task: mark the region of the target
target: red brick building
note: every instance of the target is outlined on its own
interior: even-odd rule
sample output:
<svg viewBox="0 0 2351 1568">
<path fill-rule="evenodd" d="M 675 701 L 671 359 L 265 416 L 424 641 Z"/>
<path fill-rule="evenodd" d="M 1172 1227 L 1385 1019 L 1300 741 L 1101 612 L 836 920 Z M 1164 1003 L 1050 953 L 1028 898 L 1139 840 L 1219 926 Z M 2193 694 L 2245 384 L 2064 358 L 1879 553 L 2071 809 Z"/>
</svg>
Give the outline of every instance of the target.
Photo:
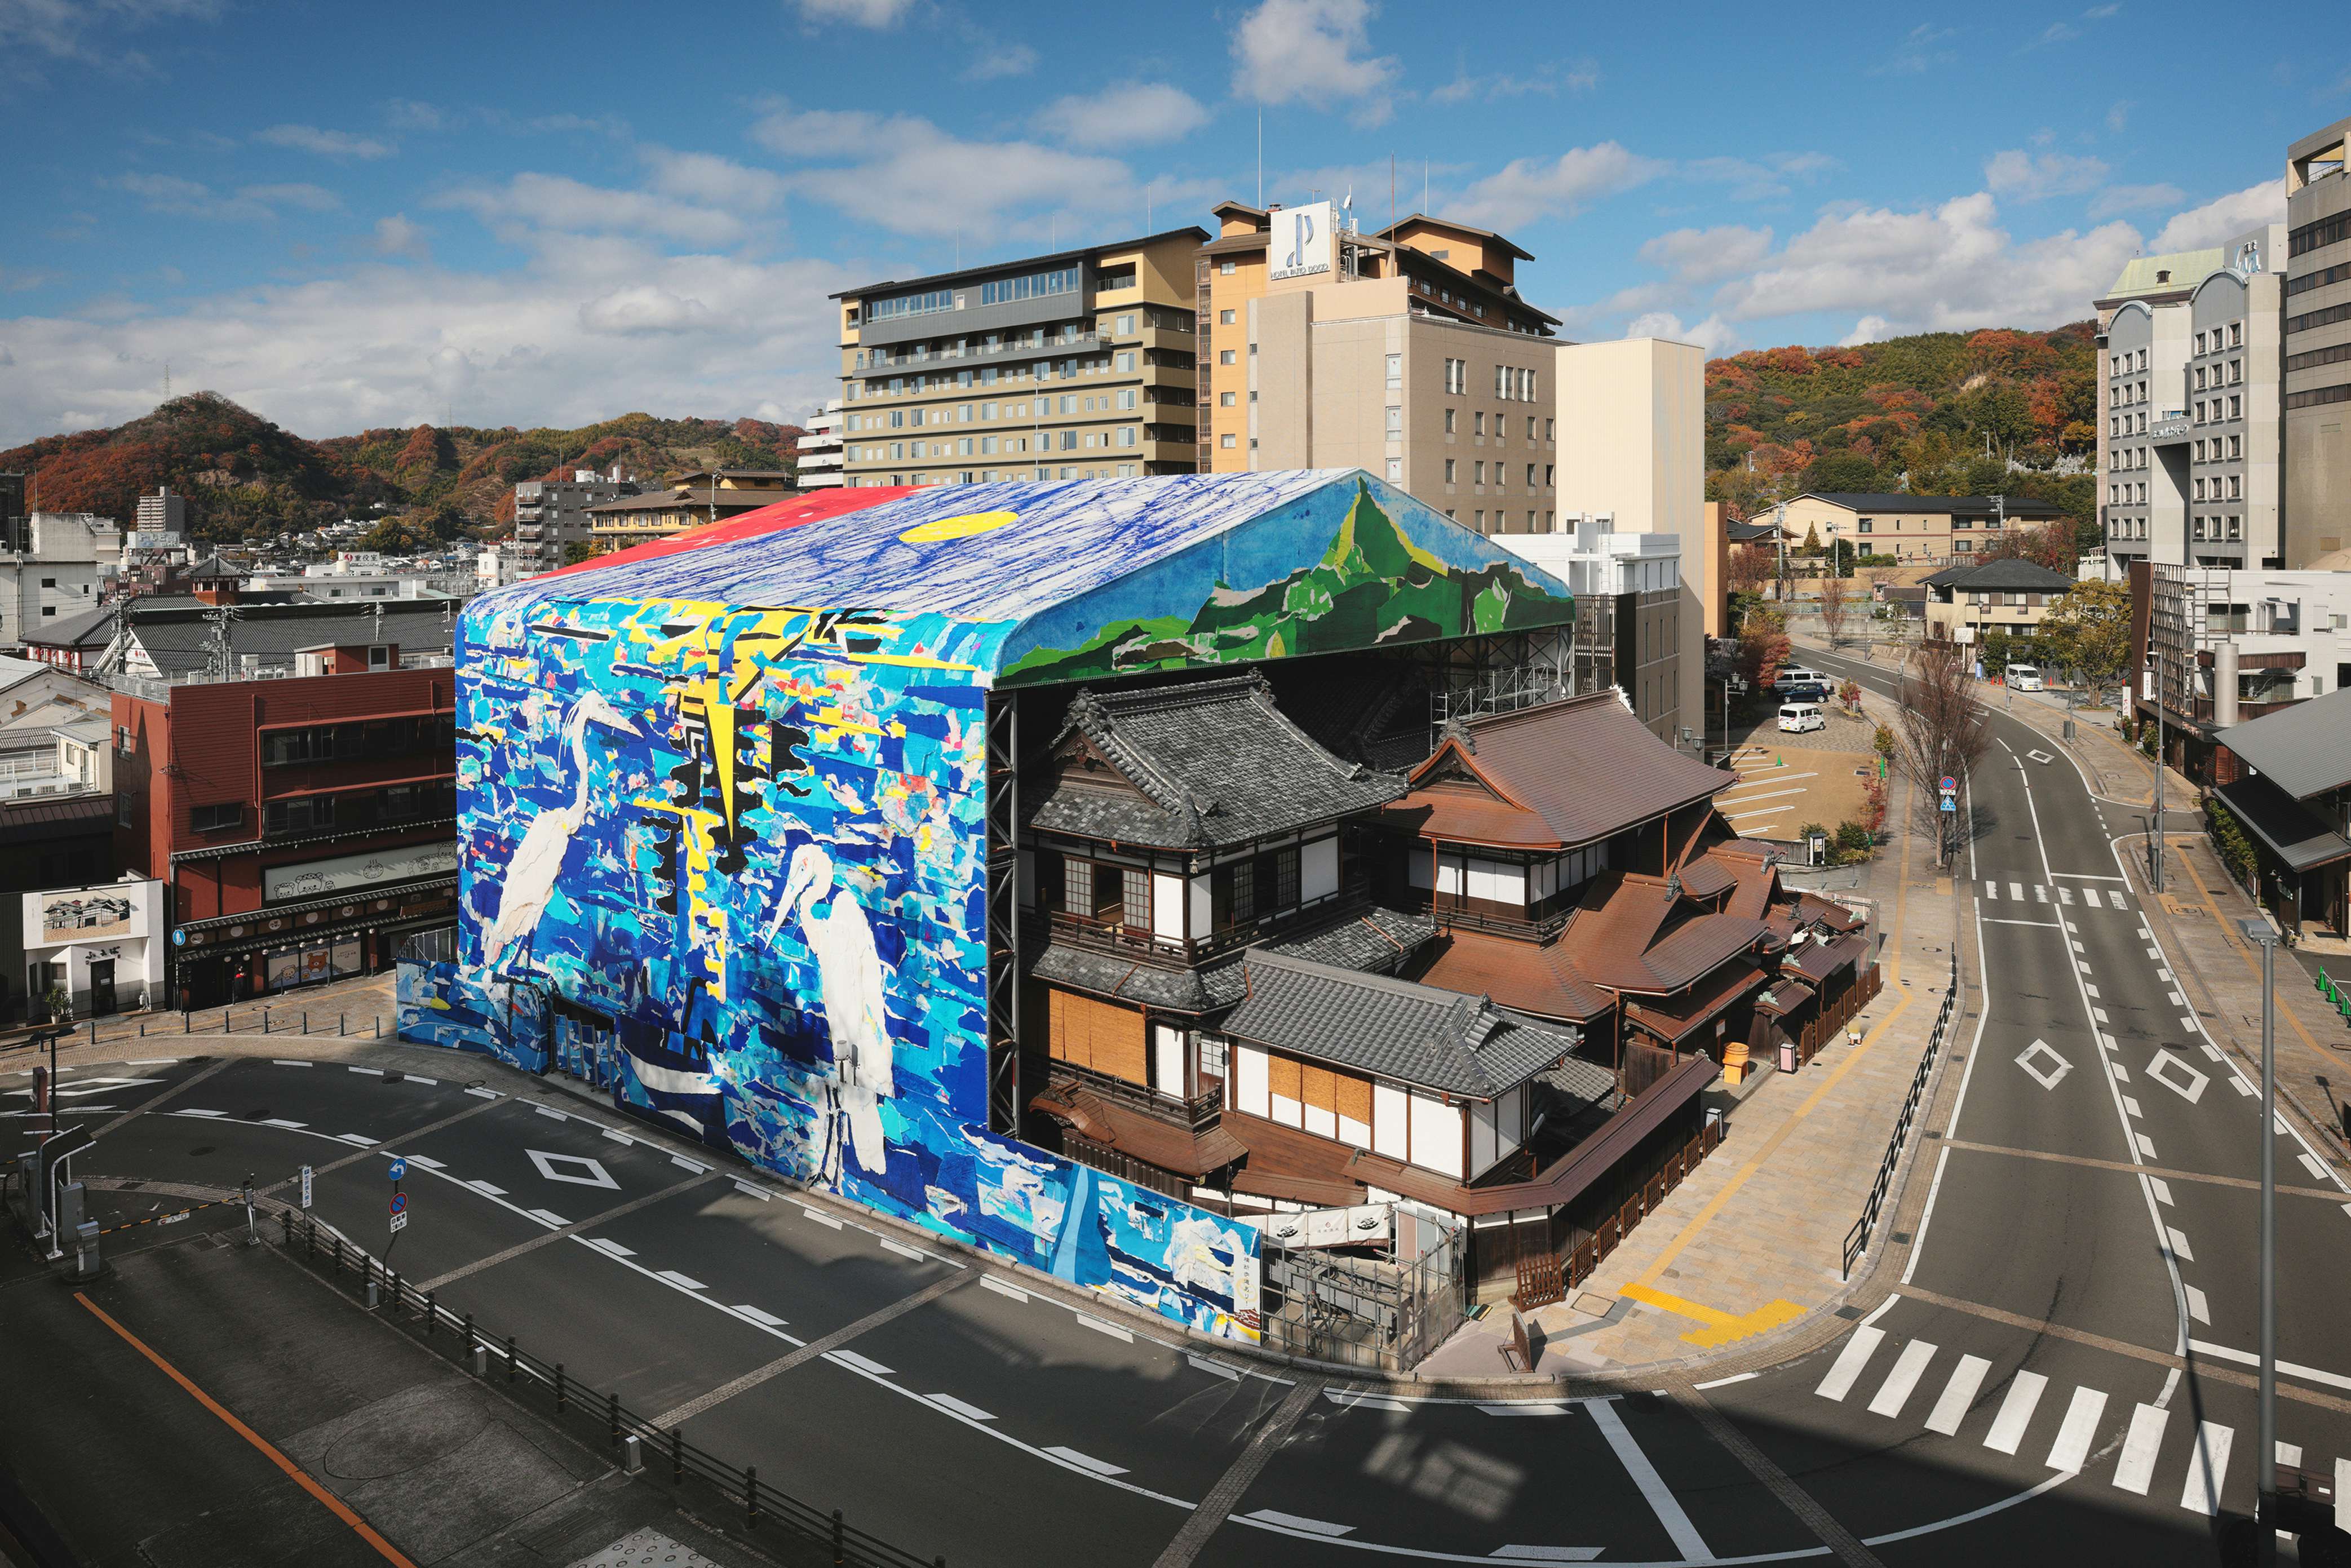
<svg viewBox="0 0 2351 1568">
<path fill-rule="evenodd" d="M 299 649 L 291 676 L 229 681 L 120 681 L 114 699 L 117 866 L 168 883 L 167 915 L 174 927 L 168 995 L 183 1006 L 207 1006 L 392 966 L 406 936 L 455 918 L 454 671 L 443 659 L 423 668 L 403 667 L 397 645 L 359 643 Z"/>
</svg>

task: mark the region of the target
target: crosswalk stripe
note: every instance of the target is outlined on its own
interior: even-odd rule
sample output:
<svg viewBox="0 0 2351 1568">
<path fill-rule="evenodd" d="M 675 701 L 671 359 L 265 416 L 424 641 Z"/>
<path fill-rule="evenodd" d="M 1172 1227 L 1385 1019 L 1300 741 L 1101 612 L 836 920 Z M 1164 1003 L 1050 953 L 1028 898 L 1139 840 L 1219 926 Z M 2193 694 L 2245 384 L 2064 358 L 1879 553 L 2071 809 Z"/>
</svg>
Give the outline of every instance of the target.
<svg viewBox="0 0 2351 1568">
<path fill-rule="evenodd" d="M 2011 882 L 2008 885 L 2011 899 L 2021 901 L 2024 897 L 2022 885 L 2019 883 Z"/>
<path fill-rule="evenodd" d="M 2078 1473 L 2085 1463 L 2107 1397 L 2104 1392 L 2077 1385 L 2046 1462 L 2048 1468 L 2070 1473 Z"/>
<path fill-rule="evenodd" d="M 1961 1421 L 1969 1411 L 1991 1365 L 1989 1361 L 1979 1356 L 1963 1354 L 1925 1423 L 1928 1429 L 1948 1436 L 1955 1436 Z"/>
<path fill-rule="evenodd" d="M 2046 887 L 2036 883 L 2032 889 L 2036 902 L 2046 904 L 2048 900 Z"/>
<path fill-rule="evenodd" d="M 1997 900 L 1999 896 L 1999 884 L 1995 882 L 1987 882 L 1985 885 L 1985 895 L 1987 899 Z"/>
<path fill-rule="evenodd" d="M 2233 1437 L 2232 1427 L 2207 1421 L 2199 1423 L 2180 1502 L 2181 1508 L 2212 1516 L 2218 1513 L 2222 1482 Z"/>
<path fill-rule="evenodd" d="M 2067 886 L 2061 885 L 2058 889 L 2061 903 L 2070 906 L 2074 902 L 2073 889 Z"/>
<path fill-rule="evenodd" d="M 2013 1377 L 2001 1408 L 1984 1441 L 1985 1447 L 2011 1455 L 2015 1454 L 2048 1381 L 2044 1375 L 2020 1370 Z"/>
<path fill-rule="evenodd" d="M 2137 1405 L 2113 1481 L 2116 1488 L 2144 1496 L 2147 1492 L 2163 1433 L 2167 1427 L 2169 1411 L 2145 1404 Z"/>
<path fill-rule="evenodd" d="M 1834 1401 L 1843 1401 L 1885 1335 L 1883 1331 L 1865 1325 L 1858 1327 L 1815 1392 L 1821 1396 Z"/>
<path fill-rule="evenodd" d="M 1905 1346 L 1881 1387 L 1866 1406 L 1872 1413 L 1889 1417 L 1897 1416 L 1936 1352 L 1935 1344 L 1921 1341 L 1914 1341 Z"/>
</svg>

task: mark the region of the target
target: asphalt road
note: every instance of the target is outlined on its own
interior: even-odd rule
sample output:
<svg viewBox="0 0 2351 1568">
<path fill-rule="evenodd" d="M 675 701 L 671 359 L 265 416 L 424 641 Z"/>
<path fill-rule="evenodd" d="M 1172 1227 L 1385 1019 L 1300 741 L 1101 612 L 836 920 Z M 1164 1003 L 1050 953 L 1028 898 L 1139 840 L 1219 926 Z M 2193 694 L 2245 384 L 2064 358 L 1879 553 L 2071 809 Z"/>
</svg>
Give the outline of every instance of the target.
<svg viewBox="0 0 2351 1568">
<path fill-rule="evenodd" d="M 1421 1400 L 1298 1382 L 1238 1358 L 1204 1357 L 1123 1316 L 1086 1312 L 703 1155 L 684 1155 L 613 1116 L 466 1086 L 464 1058 L 435 1081 L 288 1059 L 131 1063 L 69 1073 L 66 1103 L 106 1130 L 79 1173 L 232 1186 L 250 1172 L 266 1186 L 310 1164 L 318 1213 L 439 1300 L 711 1450 L 916 1552 L 957 1563 L 1358 1564 L 1372 1560 L 1677 1563 L 1830 1558 L 1824 1536 L 1677 1399 Z M 1975 836 L 1958 872 L 1972 894 L 1983 1023 L 1958 1039 L 1963 1096 L 1948 1136 L 1921 1147 L 1934 1194 L 1900 1293 L 1824 1348 L 1760 1374 L 1700 1388 L 1733 1427 L 1879 1563 L 2213 1562 L 2219 1517 L 2252 1506 L 2256 1103 L 2182 1004 L 2112 847 L 2138 820 L 2093 799 L 2077 772 L 2024 725 L 1998 717 L 1994 751 L 1972 783 Z M 2335 1341 L 2351 1198 L 2278 1133 L 2282 1197 L 2281 1439 L 2323 1473 L 2351 1452 L 2351 1361 Z M 159 1224 L 174 1201 L 135 1191 L 108 1196 L 110 1222 Z M 387 1229 L 390 1156 L 406 1157 L 410 1222 L 394 1243 Z"/>
</svg>

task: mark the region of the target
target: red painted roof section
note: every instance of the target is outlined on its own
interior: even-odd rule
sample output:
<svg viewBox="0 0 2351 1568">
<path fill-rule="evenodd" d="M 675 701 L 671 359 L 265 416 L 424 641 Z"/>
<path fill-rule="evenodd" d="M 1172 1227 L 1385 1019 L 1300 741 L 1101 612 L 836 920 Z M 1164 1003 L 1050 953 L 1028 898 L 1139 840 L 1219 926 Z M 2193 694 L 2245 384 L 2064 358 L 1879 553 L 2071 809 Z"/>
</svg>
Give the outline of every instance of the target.
<svg viewBox="0 0 2351 1568">
<path fill-rule="evenodd" d="M 611 554 L 598 556 L 539 575 L 546 577 L 598 570 L 618 562 L 649 560 L 695 549 L 755 538 L 806 523 L 883 504 L 912 493 L 914 486 L 842 486 L 824 490 L 747 512 L 724 521 L 659 538 Z"/>
</svg>

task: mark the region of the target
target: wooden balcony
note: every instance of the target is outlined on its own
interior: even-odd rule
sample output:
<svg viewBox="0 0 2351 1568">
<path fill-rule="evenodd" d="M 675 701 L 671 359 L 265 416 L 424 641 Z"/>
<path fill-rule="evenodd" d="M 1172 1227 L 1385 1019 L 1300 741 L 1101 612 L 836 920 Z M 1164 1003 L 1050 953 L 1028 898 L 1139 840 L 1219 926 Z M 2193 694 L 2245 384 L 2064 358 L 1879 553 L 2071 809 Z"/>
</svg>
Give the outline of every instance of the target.
<svg viewBox="0 0 2351 1568">
<path fill-rule="evenodd" d="M 1064 910 L 1028 910 L 1023 916 L 1023 937 L 1123 955 L 1165 967 L 1196 967 L 1220 956 L 1303 926 L 1316 925 L 1369 905 L 1369 878 L 1357 878 L 1336 891 L 1288 909 L 1259 915 L 1203 936 L 1180 938 L 1157 936 L 1116 918 L 1096 918 Z"/>
</svg>

